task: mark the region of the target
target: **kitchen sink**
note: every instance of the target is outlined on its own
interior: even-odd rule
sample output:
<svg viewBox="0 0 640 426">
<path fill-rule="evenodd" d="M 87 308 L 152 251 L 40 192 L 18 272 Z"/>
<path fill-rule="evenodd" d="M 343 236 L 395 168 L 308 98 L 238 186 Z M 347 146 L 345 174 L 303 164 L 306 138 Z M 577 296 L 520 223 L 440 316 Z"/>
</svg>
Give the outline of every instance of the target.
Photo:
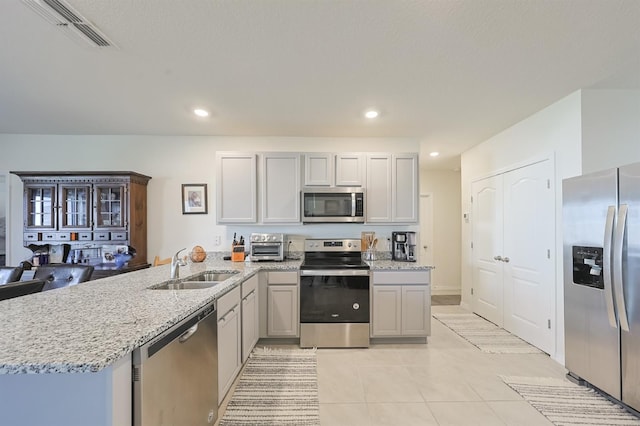
<svg viewBox="0 0 640 426">
<path fill-rule="evenodd" d="M 203 282 L 172 282 L 164 283 L 161 285 L 153 287 L 150 289 L 161 290 L 181 290 L 204 289 L 213 287 L 219 283 L 219 281 L 216 282 L 212 281 L 207 282 L 201 281 Z"/>
<path fill-rule="evenodd" d="M 186 282 L 218 282 L 223 281 L 236 275 L 239 271 L 229 272 L 225 272 L 208 271 L 201 273 L 192 277 L 189 277 L 184 280 Z"/>
<path fill-rule="evenodd" d="M 207 271 L 194 276 L 186 278 L 180 281 L 170 281 L 154 286 L 150 287 L 150 289 L 157 290 L 184 290 L 205 289 L 213 287 L 221 282 L 238 274 L 239 271 L 224 272 L 220 271 Z"/>
</svg>

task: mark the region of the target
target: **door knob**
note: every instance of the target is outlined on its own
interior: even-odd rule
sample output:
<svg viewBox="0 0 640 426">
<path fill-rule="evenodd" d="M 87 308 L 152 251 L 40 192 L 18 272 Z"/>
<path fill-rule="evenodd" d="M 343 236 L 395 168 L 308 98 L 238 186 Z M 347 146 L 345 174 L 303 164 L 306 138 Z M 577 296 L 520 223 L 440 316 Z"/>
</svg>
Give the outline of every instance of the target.
<svg viewBox="0 0 640 426">
<path fill-rule="evenodd" d="M 504 257 L 503 260 L 503 262 L 509 263 L 510 260 L 509 257 Z"/>
<path fill-rule="evenodd" d="M 499 256 L 494 256 L 494 260 L 498 261 L 502 261 L 503 260 L 501 256 L 497 255 Z"/>
</svg>

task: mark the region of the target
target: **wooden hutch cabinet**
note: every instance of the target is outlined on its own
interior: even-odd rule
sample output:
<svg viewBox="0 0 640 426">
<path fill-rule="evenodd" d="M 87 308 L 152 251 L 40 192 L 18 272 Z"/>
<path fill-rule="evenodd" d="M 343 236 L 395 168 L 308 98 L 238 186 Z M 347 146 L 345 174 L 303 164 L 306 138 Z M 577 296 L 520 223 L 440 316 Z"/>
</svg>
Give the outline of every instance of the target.
<svg viewBox="0 0 640 426">
<path fill-rule="evenodd" d="M 111 246 L 124 245 L 133 247 L 137 254 L 129 262 L 130 267 L 147 264 L 147 184 L 151 177 L 133 172 L 30 172 L 13 171 L 24 183 L 24 245 L 59 244 L 68 243 L 75 254 L 80 249 L 82 258 L 74 260 L 97 265 L 96 271 L 100 269 L 103 251 Z"/>
</svg>

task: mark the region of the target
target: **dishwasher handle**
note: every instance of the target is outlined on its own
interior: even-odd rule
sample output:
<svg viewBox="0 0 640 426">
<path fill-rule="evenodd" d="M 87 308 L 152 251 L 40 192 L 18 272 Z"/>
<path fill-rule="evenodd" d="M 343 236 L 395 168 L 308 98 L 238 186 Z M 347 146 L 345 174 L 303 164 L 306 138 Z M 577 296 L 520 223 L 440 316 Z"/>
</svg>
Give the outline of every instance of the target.
<svg viewBox="0 0 640 426">
<path fill-rule="evenodd" d="M 195 324 L 190 328 L 183 334 L 178 339 L 180 343 L 184 343 L 196 333 L 198 329 L 198 324 Z"/>
</svg>

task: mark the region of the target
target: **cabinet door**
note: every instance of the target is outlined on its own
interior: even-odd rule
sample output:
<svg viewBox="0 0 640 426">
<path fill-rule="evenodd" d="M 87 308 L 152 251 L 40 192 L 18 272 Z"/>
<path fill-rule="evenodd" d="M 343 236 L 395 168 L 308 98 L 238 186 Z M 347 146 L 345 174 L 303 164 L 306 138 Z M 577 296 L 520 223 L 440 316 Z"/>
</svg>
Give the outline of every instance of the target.
<svg viewBox="0 0 640 426">
<path fill-rule="evenodd" d="M 248 358 L 258 339 L 258 309 L 257 289 L 255 289 L 242 299 L 242 362 L 244 363 Z"/>
<path fill-rule="evenodd" d="M 235 153 L 223 152 L 217 154 L 216 210 L 217 214 L 217 223 L 255 223 L 257 219 L 257 192 L 256 155 L 252 153 Z"/>
<path fill-rule="evenodd" d="M 300 154 L 294 153 L 263 153 L 261 157 L 261 205 L 262 223 L 281 223 L 300 222 Z"/>
<path fill-rule="evenodd" d="M 367 156 L 366 169 L 367 180 L 366 193 L 366 222 L 392 222 L 392 159 L 391 155 L 385 154 L 372 154 Z"/>
<path fill-rule="evenodd" d="M 418 204 L 419 200 L 418 187 L 418 158 L 416 154 L 397 154 L 393 155 L 392 178 L 392 189 L 393 193 L 392 210 L 392 218 L 393 222 L 418 223 Z"/>
<path fill-rule="evenodd" d="M 60 219 L 59 217 L 60 230 L 66 229 L 73 230 L 90 230 L 92 225 L 91 220 L 91 185 L 73 185 L 61 184 L 59 188 Z"/>
<path fill-rule="evenodd" d="M 221 403 L 240 370 L 241 366 L 241 344 L 240 335 L 241 331 L 240 326 L 239 305 L 236 305 L 218 320 L 218 403 Z"/>
<path fill-rule="evenodd" d="M 336 154 L 335 181 L 335 186 L 358 187 L 363 186 L 364 172 L 364 163 L 362 154 L 341 153 L 343 154 Z"/>
<path fill-rule="evenodd" d="M 267 313 L 268 321 L 267 328 L 267 333 L 269 337 L 298 337 L 298 325 L 299 321 L 298 310 L 298 287 L 289 285 L 270 285 L 268 288 L 268 302 Z"/>
<path fill-rule="evenodd" d="M 334 180 L 334 163 L 333 161 L 334 155 L 330 153 L 308 153 L 304 155 L 305 161 L 305 173 L 304 186 L 333 186 Z"/>
<path fill-rule="evenodd" d="M 402 287 L 402 336 L 428 336 L 430 333 L 430 289 L 428 285 L 406 285 Z"/>
<path fill-rule="evenodd" d="M 38 230 L 55 230 L 57 226 L 56 195 L 56 185 L 25 185 L 24 189 L 25 193 L 24 201 L 25 205 L 24 224 L 25 229 Z"/>
<path fill-rule="evenodd" d="M 119 184 L 115 185 L 95 185 L 95 219 L 94 229 L 111 230 L 125 230 L 127 225 L 126 200 L 126 185 Z"/>
<path fill-rule="evenodd" d="M 402 286 L 389 285 L 387 286 L 373 286 L 373 294 L 372 337 L 391 336 L 400 336 L 402 332 Z"/>
</svg>

